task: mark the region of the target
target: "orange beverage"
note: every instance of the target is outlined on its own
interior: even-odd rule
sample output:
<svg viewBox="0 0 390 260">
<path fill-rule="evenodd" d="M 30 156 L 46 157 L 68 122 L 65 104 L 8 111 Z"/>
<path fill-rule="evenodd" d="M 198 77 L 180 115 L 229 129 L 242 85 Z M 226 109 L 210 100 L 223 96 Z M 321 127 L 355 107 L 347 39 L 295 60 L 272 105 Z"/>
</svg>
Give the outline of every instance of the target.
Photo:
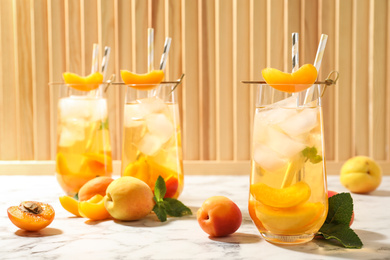
<svg viewBox="0 0 390 260">
<path fill-rule="evenodd" d="M 328 206 L 323 139 L 323 122 L 321 102 L 322 89 L 320 85 L 315 85 L 313 95 L 308 99 L 306 90 L 292 94 L 279 91 L 267 85 L 259 85 L 253 131 L 253 140 L 252 165 L 250 179 L 249 212 L 253 221 L 264 238 L 270 242 L 292 244 L 303 243 L 311 240 L 322 225 L 326 219 Z"/>
<path fill-rule="evenodd" d="M 107 101 L 103 96 L 102 91 L 104 84 L 96 90 L 90 91 L 81 91 L 73 89 L 67 84 L 61 84 L 61 97 L 58 104 L 58 125 L 57 129 L 58 135 L 57 144 L 56 167 L 56 176 L 60 185 L 67 194 L 72 196 L 78 193 L 79 189 L 88 181 L 99 176 L 111 176 L 112 172 L 112 160 L 111 153 L 110 136 L 108 124 Z"/>
<path fill-rule="evenodd" d="M 124 111 L 124 125 L 122 155 L 122 176 L 132 176 L 141 179 L 153 189 L 158 176 L 163 176 L 167 188 L 166 197 L 177 198 L 180 194 L 184 185 L 181 138 L 181 133 L 178 102 L 176 102 L 174 89 L 177 84 L 169 84 L 163 83 L 154 90 L 143 90 L 127 87 L 126 101 Z"/>
</svg>

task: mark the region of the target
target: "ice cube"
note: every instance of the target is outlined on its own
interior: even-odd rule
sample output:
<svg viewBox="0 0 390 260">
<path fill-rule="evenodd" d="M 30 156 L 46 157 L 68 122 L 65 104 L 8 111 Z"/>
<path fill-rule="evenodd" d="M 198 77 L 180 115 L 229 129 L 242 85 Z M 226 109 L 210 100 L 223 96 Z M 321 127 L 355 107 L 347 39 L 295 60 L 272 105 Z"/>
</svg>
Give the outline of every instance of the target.
<svg viewBox="0 0 390 260">
<path fill-rule="evenodd" d="M 167 105 L 164 102 L 164 101 L 157 97 L 151 97 L 149 98 L 148 98 L 137 100 L 137 102 L 139 105 L 141 111 L 144 111 L 145 115 L 154 113 L 158 113 L 168 109 Z"/>
<path fill-rule="evenodd" d="M 280 157 L 280 155 L 268 147 L 262 144 L 256 144 L 254 148 L 253 157 L 254 161 L 267 171 L 276 171 L 285 166 L 287 162 L 287 160 Z"/>
<path fill-rule="evenodd" d="M 295 109 L 285 108 L 281 108 L 277 108 L 267 109 L 258 113 L 259 120 L 261 120 L 268 123 L 269 124 L 277 124 L 293 116 L 297 113 Z"/>
<path fill-rule="evenodd" d="M 138 148 L 143 154 L 151 156 L 158 152 L 161 147 L 163 144 L 162 140 L 158 137 L 149 133 L 146 133 L 140 141 L 137 146 Z"/>
<path fill-rule="evenodd" d="M 318 111 L 317 109 L 305 108 L 307 109 L 304 109 L 300 112 L 280 123 L 279 126 L 284 132 L 291 136 L 297 136 L 306 133 L 310 132 L 312 129 L 318 125 L 318 121 L 317 117 Z"/>
<path fill-rule="evenodd" d="M 62 123 L 60 127 L 61 128 L 60 135 L 59 146 L 63 147 L 67 147 L 72 146 L 75 142 L 79 141 L 83 141 L 85 138 L 85 131 L 86 123 L 84 120 L 78 119 L 72 118 L 74 119 L 69 119 Z"/>
<path fill-rule="evenodd" d="M 107 107 L 106 100 L 101 98 L 77 97 L 70 97 L 66 98 L 60 99 L 59 103 L 60 117 L 63 118 L 82 118 L 93 121 L 104 120 L 107 116 Z"/>
<path fill-rule="evenodd" d="M 253 130 L 253 142 L 258 143 L 263 143 L 265 140 L 267 134 L 266 130 L 268 126 L 269 127 L 261 114 L 262 113 L 259 113 L 255 115 Z"/>
<path fill-rule="evenodd" d="M 174 132 L 174 128 L 173 124 L 165 114 L 150 114 L 146 119 L 146 123 L 149 133 L 153 135 L 158 137 L 161 141 L 163 143 L 167 142 L 170 139 Z"/>
<path fill-rule="evenodd" d="M 124 115 L 124 127 L 130 128 L 131 127 L 137 127 L 142 125 L 145 121 L 144 117 L 145 115 L 145 113 L 140 109 L 139 105 L 135 104 L 127 104 L 126 106 L 125 104 Z"/>
<path fill-rule="evenodd" d="M 266 145 L 276 152 L 280 154 L 284 157 L 286 158 L 290 158 L 305 149 L 306 145 L 293 139 L 281 132 L 271 127 L 270 126 L 267 130 L 267 138 Z"/>
</svg>

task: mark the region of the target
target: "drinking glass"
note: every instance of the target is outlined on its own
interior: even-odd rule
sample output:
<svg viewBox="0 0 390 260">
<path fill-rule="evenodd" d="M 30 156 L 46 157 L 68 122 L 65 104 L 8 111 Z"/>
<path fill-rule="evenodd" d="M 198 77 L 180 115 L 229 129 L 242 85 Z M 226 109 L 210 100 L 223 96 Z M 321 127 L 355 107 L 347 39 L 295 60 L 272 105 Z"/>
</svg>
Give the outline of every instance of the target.
<svg viewBox="0 0 390 260">
<path fill-rule="evenodd" d="M 127 85 L 124 110 L 124 125 L 122 155 L 122 161 L 121 176 L 133 176 L 143 181 L 149 185 L 152 190 L 158 177 L 161 176 L 165 180 L 167 191 L 165 197 L 177 198 L 180 194 L 184 184 L 182 156 L 181 135 L 179 112 L 179 108 L 176 97 L 176 90 L 177 82 L 170 83 L 162 83 L 156 88 L 152 90 L 139 90 L 144 87 L 137 85 Z"/>
<path fill-rule="evenodd" d="M 323 119 L 321 102 L 324 86 L 317 84 L 312 86 L 312 93 L 306 90 L 291 94 L 279 91 L 266 84 L 257 84 L 256 108 L 254 117 L 250 182 L 249 209 L 250 216 L 263 237 L 269 242 L 287 244 L 297 244 L 306 242 L 311 240 L 322 225 L 326 219 L 328 207 L 325 160 L 323 134 Z M 298 86 L 302 89 L 307 86 Z"/>
<path fill-rule="evenodd" d="M 111 176 L 113 170 L 107 107 L 107 101 L 103 91 L 106 87 L 106 84 L 101 84 L 98 89 L 90 91 L 81 91 L 74 88 L 69 84 L 53 84 L 55 88 L 59 85 L 60 91 L 60 98 L 58 104 L 57 148 L 56 161 L 56 176 L 59 183 L 62 188 L 67 194 L 72 196 L 78 193 L 79 189 L 88 181 L 99 176 Z"/>
</svg>

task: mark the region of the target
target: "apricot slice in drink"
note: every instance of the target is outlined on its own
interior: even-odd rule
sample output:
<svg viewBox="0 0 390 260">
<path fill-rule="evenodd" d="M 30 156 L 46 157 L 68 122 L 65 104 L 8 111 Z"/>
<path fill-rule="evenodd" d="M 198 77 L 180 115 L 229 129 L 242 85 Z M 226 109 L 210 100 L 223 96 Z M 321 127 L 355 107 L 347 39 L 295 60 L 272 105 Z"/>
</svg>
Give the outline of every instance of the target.
<svg viewBox="0 0 390 260">
<path fill-rule="evenodd" d="M 129 176 L 134 177 L 143 181 L 149 185 L 150 175 L 149 167 L 144 156 L 136 161 L 129 164 L 128 165 L 125 169 L 123 173 L 123 176 Z"/>
<path fill-rule="evenodd" d="M 165 180 L 166 188 L 166 193 L 164 197 L 165 198 L 171 198 L 175 195 L 178 188 L 178 184 L 179 184 L 177 177 L 175 175 L 171 175 Z"/>
<path fill-rule="evenodd" d="M 292 73 L 286 73 L 276 69 L 272 68 L 266 68 L 262 70 L 262 74 L 265 81 L 274 88 L 280 91 L 291 93 L 303 91 L 312 85 L 315 81 L 317 77 L 317 69 L 311 64 L 306 64 L 301 66 L 298 70 Z"/>
<path fill-rule="evenodd" d="M 78 210 L 78 204 L 79 202 L 77 200 L 70 196 L 64 195 L 66 196 L 63 196 L 59 197 L 60 202 L 63 208 L 72 214 L 76 216 L 81 217 Z"/>
<path fill-rule="evenodd" d="M 293 207 L 300 204 L 305 202 L 309 199 L 311 194 L 311 190 L 308 184 L 302 181 L 294 184 L 294 185 L 284 188 L 274 188 L 267 185 L 263 183 L 258 183 L 251 185 L 250 190 L 255 199 L 263 204 L 271 207 L 282 208 L 286 208 Z"/>
<path fill-rule="evenodd" d="M 101 194 L 96 194 L 95 196 L 90 199 L 86 201 L 80 201 L 78 205 L 78 209 L 81 216 L 92 220 L 103 220 L 109 218 L 110 216 L 104 205 L 104 198 Z"/>
<path fill-rule="evenodd" d="M 77 90 L 84 91 L 90 91 L 98 88 L 100 84 L 104 83 L 103 82 L 103 75 L 99 72 L 92 73 L 89 75 L 85 77 L 83 77 L 74 73 L 66 72 L 64 74 L 63 72 L 63 77 L 66 84 L 69 84 L 69 86 Z"/>
<path fill-rule="evenodd" d="M 307 232 L 313 225 L 315 225 L 320 218 L 325 212 L 325 207 L 322 203 L 318 202 L 316 203 L 305 203 L 295 207 L 287 208 L 274 208 L 259 204 L 256 207 L 256 215 L 260 220 L 265 228 L 270 231 L 274 233 L 290 234 L 291 235 Z"/>
<path fill-rule="evenodd" d="M 24 201 L 18 206 L 13 206 L 8 208 L 7 212 L 8 216 L 12 223 L 21 229 L 28 231 L 37 231 L 42 229 L 46 227 L 53 221 L 55 214 L 53 207 L 48 204 L 40 202 L 32 201 Z"/>
<path fill-rule="evenodd" d="M 87 159 L 87 163 L 91 163 L 90 167 L 91 166 L 94 167 L 94 163 L 96 164 L 95 167 L 99 168 L 103 168 L 103 174 L 95 174 L 99 176 L 105 175 L 106 172 L 110 173 L 113 171 L 112 160 L 111 156 L 108 155 L 103 153 L 85 153 L 84 155 Z"/>
<path fill-rule="evenodd" d="M 123 82 L 127 85 L 131 85 L 131 87 L 141 90 L 150 90 L 158 86 L 159 82 L 160 84 L 164 78 L 164 72 L 161 70 L 154 70 L 148 73 L 144 74 L 139 74 L 133 73 L 127 70 L 121 70 L 121 75 Z"/>
</svg>

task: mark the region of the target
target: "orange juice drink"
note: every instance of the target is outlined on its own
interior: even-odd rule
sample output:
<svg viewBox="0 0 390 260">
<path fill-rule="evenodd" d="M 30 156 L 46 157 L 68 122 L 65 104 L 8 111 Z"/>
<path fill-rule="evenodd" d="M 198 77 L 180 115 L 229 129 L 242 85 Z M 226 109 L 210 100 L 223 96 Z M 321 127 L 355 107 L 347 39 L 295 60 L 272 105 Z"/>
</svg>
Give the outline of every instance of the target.
<svg viewBox="0 0 390 260">
<path fill-rule="evenodd" d="M 150 91 L 127 87 L 126 101 L 124 111 L 124 125 L 122 155 L 122 176 L 132 176 L 141 179 L 153 189 L 158 176 L 162 176 L 165 180 L 167 191 L 165 197 L 177 198 L 180 194 L 183 188 L 183 169 L 182 158 L 181 135 L 179 112 L 179 106 L 175 99 L 175 92 L 173 91 L 176 84 L 161 84 L 157 89 Z"/>
<path fill-rule="evenodd" d="M 107 101 L 102 95 L 100 90 L 91 91 L 81 91 L 73 89 L 65 84 L 61 86 L 63 95 L 58 104 L 58 125 L 57 129 L 58 135 L 57 144 L 56 167 L 56 176 L 60 185 L 68 195 L 75 195 L 86 182 L 98 176 L 111 176 L 113 170 L 111 153 L 110 136 L 108 124 Z"/>
<path fill-rule="evenodd" d="M 307 90 L 291 94 L 281 92 L 267 85 L 258 85 L 258 97 L 253 129 L 252 165 L 250 179 L 249 212 L 253 221 L 264 238 L 271 242 L 292 244 L 303 243 L 311 240 L 322 225 L 326 219 L 328 206 L 323 139 L 323 124 L 320 89 L 319 85 L 314 87 L 315 91 L 313 97 L 308 101 L 306 95 Z"/>
</svg>

